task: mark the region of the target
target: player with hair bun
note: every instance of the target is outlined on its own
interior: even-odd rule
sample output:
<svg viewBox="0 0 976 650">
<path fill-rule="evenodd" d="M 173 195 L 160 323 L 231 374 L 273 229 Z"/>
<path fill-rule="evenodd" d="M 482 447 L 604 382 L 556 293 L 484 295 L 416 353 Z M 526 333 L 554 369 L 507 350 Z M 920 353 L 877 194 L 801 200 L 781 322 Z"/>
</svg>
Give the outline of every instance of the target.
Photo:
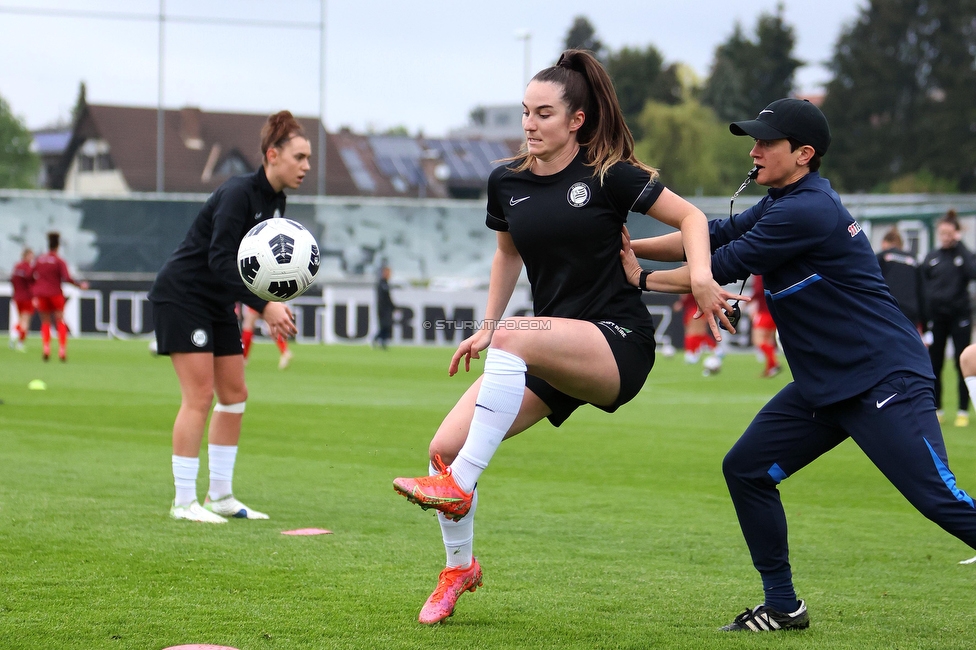
<svg viewBox="0 0 976 650">
<path fill-rule="evenodd" d="M 957 379 L 958 410 L 953 421 L 955 426 L 969 426 L 969 394 L 965 387 L 964 376 L 960 366 L 960 354 L 972 341 L 972 309 L 969 291 L 969 283 L 976 278 L 976 256 L 962 243 L 962 231 L 956 210 L 950 209 L 936 224 L 938 247 L 930 250 L 921 263 L 921 273 L 926 304 L 927 328 L 931 333 L 929 355 L 935 376 L 935 396 L 940 422 L 944 419 L 941 375 L 945 359 L 947 341 L 952 338 Z"/>
<path fill-rule="evenodd" d="M 420 623 L 431 624 L 450 616 L 461 593 L 475 590 L 482 582 L 482 569 L 473 555 L 473 528 L 478 499 L 477 482 L 503 439 L 518 434 L 546 417 L 557 427 L 578 407 L 588 403 L 610 413 L 633 398 L 643 385 L 654 361 L 654 326 L 639 292 L 628 285 L 618 260 L 623 226 L 630 211 L 646 214 L 681 231 L 696 299 L 717 337 L 721 338 L 716 319 L 730 327 L 725 312 L 730 295 L 711 279 L 706 215 L 663 186 L 654 170 L 635 159 L 633 138 L 625 123 L 609 75 L 590 52 L 567 49 L 555 65 L 538 72 L 525 89 L 522 121 L 526 141 L 519 155 L 489 174 L 486 225 L 497 232 L 497 248 L 492 262 L 484 326 L 459 345 L 450 362 L 449 375 L 455 375 L 463 358 L 465 370 L 487 348 L 483 375 L 474 382 L 439 426 L 429 446 L 429 476 L 395 479 L 394 489 L 422 507 L 437 509 L 448 563 L 420 614 Z M 532 290 L 535 316 L 502 319 L 524 264 Z"/>
<path fill-rule="evenodd" d="M 237 270 L 237 253 L 241 240 L 256 223 L 285 214 L 285 188 L 298 189 L 310 168 L 311 145 L 298 121 L 287 110 L 270 116 L 261 131 L 262 166 L 250 174 L 231 178 L 213 192 L 190 227 L 186 237 L 159 272 L 150 292 L 158 353 L 170 356 L 181 387 L 181 405 L 174 424 L 172 464 L 176 494 L 170 513 L 174 519 L 224 524 L 225 516 L 265 520 L 269 517 L 244 505 L 233 496 L 232 481 L 247 393 L 240 329 L 234 305 L 240 300 L 260 313 L 274 337 L 295 335 L 294 315 L 285 304 L 261 300 L 246 288 Z M 196 487 L 201 443 L 215 393 L 218 398 L 208 425 L 210 485 L 203 507 L 197 502 Z"/>
</svg>

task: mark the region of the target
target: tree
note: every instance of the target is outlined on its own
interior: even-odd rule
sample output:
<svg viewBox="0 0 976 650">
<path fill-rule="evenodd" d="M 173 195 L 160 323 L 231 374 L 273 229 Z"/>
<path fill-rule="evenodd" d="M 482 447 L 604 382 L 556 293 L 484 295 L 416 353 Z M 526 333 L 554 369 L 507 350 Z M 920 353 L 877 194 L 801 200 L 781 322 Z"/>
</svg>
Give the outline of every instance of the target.
<svg viewBox="0 0 976 650">
<path fill-rule="evenodd" d="M 639 159 L 661 170 L 663 182 L 679 194 L 692 195 L 714 195 L 731 194 L 743 179 L 749 167 L 748 147 L 742 138 L 737 138 L 729 132 L 727 124 L 719 120 L 713 110 L 693 100 L 674 105 L 650 101 L 646 105 L 639 119 L 644 136 L 636 145 L 636 154 Z"/>
<path fill-rule="evenodd" d="M 595 29 L 588 19 L 581 15 L 576 17 L 567 34 L 564 41 L 564 49 L 579 49 L 588 50 L 594 54 L 596 58 L 602 61 L 606 55 L 605 47 L 601 41 L 597 38 Z"/>
<path fill-rule="evenodd" d="M 683 87 L 678 71 L 678 63 L 664 68 L 664 58 L 654 46 L 650 45 L 643 50 L 627 47 L 609 54 L 606 64 L 607 71 L 613 81 L 625 120 L 638 140 L 642 133 L 639 118 L 647 102 L 651 100 L 666 104 L 673 105 L 681 102 L 683 97 Z"/>
<path fill-rule="evenodd" d="M 976 46 L 976 0 L 876 0 L 862 9 L 857 20 L 845 29 L 837 42 L 830 67 L 835 77 L 829 82 L 823 108 L 832 128 L 832 144 L 824 165 L 834 182 L 847 191 L 875 191 L 903 185 L 906 178 L 914 177 L 913 184 L 937 188 L 955 187 L 966 192 L 976 191 Z"/>
<path fill-rule="evenodd" d="M 79 85 L 78 95 L 74 106 L 72 110 L 71 119 L 71 124 L 74 125 L 84 113 L 87 106 L 87 96 L 86 85 L 83 80 Z"/>
<path fill-rule="evenodd" d="M 755 41 L 746 36 L 740 24 L 736 24 L 729 39 L 717 47 L 709 78 L 702 93 L 701 102 L 713 108 L 721 119 L 731 121 L 754 116 L 773 100 L 789 96 L 794 88 L 794 71 L 803 64 L 791 55 L 796 41 L 793 28 L 784 22 L 782 3 L 773 15 L 763 13 L 757 21 Z"/>
<path fill-rule="evenodd" d="M 25 125 L 15 116 L 6 100 L 0 97 L 0 188 L 9 188 L 26 189 L 36 187 L 41 164 L 39 156 L 31 150 L 32 135 Z"/>
</svg>

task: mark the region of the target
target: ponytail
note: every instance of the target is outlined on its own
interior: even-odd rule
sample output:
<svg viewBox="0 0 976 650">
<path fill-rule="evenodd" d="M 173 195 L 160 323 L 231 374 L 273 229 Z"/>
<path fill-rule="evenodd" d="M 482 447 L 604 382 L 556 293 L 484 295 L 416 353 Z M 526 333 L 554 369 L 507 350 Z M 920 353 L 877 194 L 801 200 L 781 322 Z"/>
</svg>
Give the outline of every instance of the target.
<svg viewBox="0 0 976 650">
<path fill-rule="evenodd" d="M 610 76 L 591 52 L 584 50 L 571 49 L 563 52 L 554 66 L 542 70 L 533 77 L 532 81 L 547 82 L 559 85 L 563 90 L 562 98 L 571 113 L 581 110 L 584 114 L 584 122 L 577 134 L 578 143 L 587 149 L 587 165 L 593 167 L 601 182 L 610 168 L 618 162 L 625 161 L 651 174 L 655 179 L 658 171 L 638 161 L 634 154 L 634 139 L 625 121 Z M 530 168 L 534 158 L 523 144 L 522 151 L 513 160 L 520 161 L 514 171 L 523 171 Z"/>
<path fill-rule="evenodd" d="M 262 158 L 266 161 L 267 151 L 271 148 L 279 148 L 283 146 L 293 137 L 306 137 L 303 128 L 290 111 L 283 110 L 268 117 L 261 131 L 261 148 Z"/>
</svg>

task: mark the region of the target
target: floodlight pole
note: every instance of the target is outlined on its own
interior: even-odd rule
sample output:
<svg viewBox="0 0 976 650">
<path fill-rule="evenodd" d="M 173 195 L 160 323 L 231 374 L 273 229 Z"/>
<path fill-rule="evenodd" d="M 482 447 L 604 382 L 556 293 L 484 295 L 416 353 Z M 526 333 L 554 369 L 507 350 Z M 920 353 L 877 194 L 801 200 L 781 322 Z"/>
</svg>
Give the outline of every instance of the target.
<svg viewBox="0 0 976 650">
<path fill-rule="evenodd" d="M 326 10 L 327 0 L 321 0 L 320 9 L 320 53 L 319 86 L 318 154 L 317 177 L 317 194 L 326 196 L 326 143 L 325 114 L 325 87 L 326 43 Z"/>
<path fill-rule="evenodd" d="M 527 85 L 531 77 L 531 32 L 527 30 L 521 30 L 515 33 L 516 39 L 523 41 L 523 54 L 524 58 L 523 65 L 523 90 Z"/>
<path fill-rule="evenodd" d="M 164 108 L 163 104 L 164 90 L 164 31 L 165 13 L 164 6 L 165 0 L 159 0 L 158 41 L 158 90 L 156 154 L 156 191 L 162 193 L 164 189 Z"/>
</svg>

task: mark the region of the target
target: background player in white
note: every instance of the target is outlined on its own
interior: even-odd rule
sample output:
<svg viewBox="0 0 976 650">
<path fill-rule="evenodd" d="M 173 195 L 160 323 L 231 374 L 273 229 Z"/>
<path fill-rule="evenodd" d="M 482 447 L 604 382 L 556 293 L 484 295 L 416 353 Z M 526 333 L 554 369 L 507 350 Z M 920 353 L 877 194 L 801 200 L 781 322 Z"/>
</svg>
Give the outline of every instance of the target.
<svg viewBox="0 0 976 650">
<path fill-rule="evenodd" d="M 497 231 L 497 247 L 492 264 L 484 327 L 460 344 L 451 361 L 448 374 L 455 375 L 463 358 L 466 371 L 489 345 L 483 374 L 466 392 L 439 427 L 429 447 L 429 477 L 395 479 L 396 490 L 420 506 L 437 508 L 448 562 L 419 617 L 421 623 L 435 623 L 451 615 L 460 594 L 481 585 L 482 571 L 472 552 L 473 522 L 477 501 L 476 483 L 503 438 L 513 436 L 546 417 L 558 427 L 577 407 L 588 402 L 610 413 L 638 393 L 654 361 L 654 327 L 639 292 L 628 286 L 619 261 L 622 228 L 629 211 L 642 212 L 681 231 L 696 300 L 719 339 L 716 317 L 728 325 L 724 311 L 730 294 L 713 281 L 710 270 L 707 222 L 702 212 L 658 183 L 657 173 L 634 158 L 633 139 L 625 123 L 610 78 L 597 60 L 587 51 L 564 51 L 555 66 L 542 70 L 528 83 L 523 102 L 524 149 L 509 165 L 494 169 L 488 182 L 488 226 Z M 524 264 L 532 287 L 535 317 L 501 319 Z"/>
<path fill-rule="evenodd" d="M 268 516 L 244 505 L 232 493 L 232 481 L 247 394 L 240 330 L 234 306 L 239 300 L 255 308 L 268 325 L 272 336 L 296 334 L 292 311 L 282 303 L 262 301 L 246 288 L 237 271 L 237 253 L 241 240 L 256 223 L 285 213 L 284 188 L 298 189 L 310 167 L 310 145 L 298 121 L 286 110 L 270 116 L 261 131 L 262 166 L 255 173 L 230 179 L 215 190 L 197 216 L 182 243 L 162 267 L 150 292 L 158 353 L 170 356 L 181 387 L 181 404 L 173 428 L 173 450 L 172 463 L 176 494 L 170 513 L 172 518 L 211 523 L 225 523 L 224 516 L 264 520 Z M 200 447 L 215 394 L 218 399 L 209 422 L 209 455 L 210 485 L 204 507 L 197 502 L 196 491 Z"/>
</svg>

